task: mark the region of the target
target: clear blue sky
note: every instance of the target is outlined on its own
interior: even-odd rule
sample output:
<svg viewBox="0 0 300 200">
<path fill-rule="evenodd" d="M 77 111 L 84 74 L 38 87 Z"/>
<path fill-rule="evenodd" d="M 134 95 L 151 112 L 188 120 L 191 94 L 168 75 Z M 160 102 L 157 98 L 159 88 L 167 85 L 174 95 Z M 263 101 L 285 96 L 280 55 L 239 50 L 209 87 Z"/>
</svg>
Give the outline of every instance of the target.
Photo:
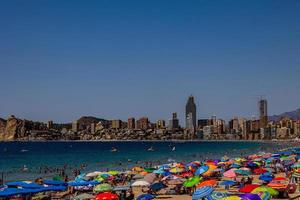
<svg viewBox="0 0 300 200">
<path fill-rule="evenodd" d="M 163 0 L 136 1 L 126 0 L 69 1 L 59 0 L 2 0 L 0 6 L 0 116 L 5 118 L 10 114 L 34 120 L 65 122 L 71 121 L 83 115 L 92 115 L 109 119 L 148 116 L 151 120 L 171 118 L 171 112 L 177 112 L 182 121 L 185 105 L 188 95 L 193 94 L 196 98 L 198 117 L 203 118 L 214 114 L 221 118 L 228 119 L 233 116 L 249 116 L 257 114 L 257 95 L 265 95 L 269 102 L 269 114 L 275 114 L 300 108 L 300 1 L 254 0 L 237 1 L 225 0 L 216 1 L 208 0 L 187 1 Z"/>
</svg>

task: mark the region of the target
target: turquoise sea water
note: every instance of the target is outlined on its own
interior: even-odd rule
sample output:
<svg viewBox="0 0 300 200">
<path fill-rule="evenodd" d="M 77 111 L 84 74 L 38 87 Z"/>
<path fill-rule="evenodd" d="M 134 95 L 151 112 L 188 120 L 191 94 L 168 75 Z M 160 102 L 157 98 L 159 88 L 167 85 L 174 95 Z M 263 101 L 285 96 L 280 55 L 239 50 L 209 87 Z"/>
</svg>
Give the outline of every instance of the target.
<svg viewBox="0 0 300 200">
<path fill-rule="evenodd" d="M 33 179 L 37 177 L 51 177 L 57 173 L 53 170 L 67 165 L 69 176 L 72 177 L 72 170 L 85 163 L 86 167 L 80 172 L 88 172 L 98 170 L 114 169 L 119 170 L 127 169 L 136 165 L 143 165 L 147 162 L 151 162 L 154 165 L 176 161 L 189 162 L 189 161 L 220 158 L 224 155 L 233 156 L 240 156 L 261 151 L 274 151 L 291 145 L 287 143 L 282 143 L 279 145 L 275 143 L 253 142 L 236 142 L 0 142 L 0 173 L 3 172 L 4 180 L 21 180 Z M 21 171 L 25 164 L 28 169 L 25 173 Z M 118 148 L 118 152 L 111 152 L 112 147 Z M 148 147 L 153 147 L 154 151 L 147 151 Z M 177 151 L 171 151 L 174 146 Z M 46 173 L 45 168 L 50 169 Z"/>
</svg>

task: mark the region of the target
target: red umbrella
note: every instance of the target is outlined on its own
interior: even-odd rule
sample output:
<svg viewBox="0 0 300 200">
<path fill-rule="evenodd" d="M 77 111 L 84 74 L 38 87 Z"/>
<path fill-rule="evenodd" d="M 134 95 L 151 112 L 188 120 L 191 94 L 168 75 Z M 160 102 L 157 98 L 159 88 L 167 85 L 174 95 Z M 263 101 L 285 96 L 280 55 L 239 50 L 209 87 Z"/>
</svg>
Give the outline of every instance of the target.
<svg viewBox="0 0 300 200">
<path fill-rule="evenodd" d="M 180 177 L 189 177 L 193 176 L 193 173 L 191 172 L 185 172 L 181 174 Z"/>
<path fill-rule="evenodd" d="M 118 200 L 121 198 L 117 197 L 119 196 L 115 194 L 110 192 L 106 192 L 99 194 L 95 196 L 94 200 Z"/>
<path fill-rule="evenodd" d="M 262 168 L 258 168 L 253 171 L 255 174 L 262 174 L 268 171 Z"/>
<path fill-rule="evenodd" d="M 253 184 L 248 184 L 246 185 L 238 190 L 240 191 L 238 192 L 248 193 L 253 192 L 251 191 L 258 187 L 261 185 Z"/>
<path fill-rule="evenodd" d="M 277 181 L 282 181 L 287 179 L 283 177 L 282 177 L 277 177 L 272 180 Z"/>
</svg>

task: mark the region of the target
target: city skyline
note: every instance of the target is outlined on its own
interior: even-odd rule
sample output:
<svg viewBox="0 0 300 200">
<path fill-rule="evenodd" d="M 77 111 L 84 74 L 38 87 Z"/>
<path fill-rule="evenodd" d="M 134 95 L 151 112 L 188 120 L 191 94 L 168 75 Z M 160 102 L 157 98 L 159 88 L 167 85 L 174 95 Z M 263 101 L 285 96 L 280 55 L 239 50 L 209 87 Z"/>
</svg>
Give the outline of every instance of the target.
<svg viewBox="0 0 300 200">
<path fill-rule="evenodd" d="M 273 1 L 229 2 L 197 1 L 192 3 L 180 1 L 165 2 L 115 1 L 70 2 L 66 1 L 35 1 L 21 2 L 13 0 L 0 2 L 1 27 L 0 38 L 0 72 L 0 117 L 6 118 L 12 114 L 19 117 L 39 121 L 54 120 L 58 122 L 70 122 L 82 116 L 89 115 L 109 119 L 126 119 L 131 116 L 139 117 L 146 116 L 152 121 L 159 119 L 169 119 L 173 112 L 177 112 L 180 123 L 184 127 L 186 97 L 192 93 L 196 98 L 197 119 L 207 118 L 213 115 L 228 120 L 235 116 L 258 117 L 257 98 L 263 94 L 268 100 L 268 114 L 272 115 L 300 108 L 299 78 L 300 72 L 300 41 L 298 35 L 300 31 L 300 1 Z"/>
</svg>

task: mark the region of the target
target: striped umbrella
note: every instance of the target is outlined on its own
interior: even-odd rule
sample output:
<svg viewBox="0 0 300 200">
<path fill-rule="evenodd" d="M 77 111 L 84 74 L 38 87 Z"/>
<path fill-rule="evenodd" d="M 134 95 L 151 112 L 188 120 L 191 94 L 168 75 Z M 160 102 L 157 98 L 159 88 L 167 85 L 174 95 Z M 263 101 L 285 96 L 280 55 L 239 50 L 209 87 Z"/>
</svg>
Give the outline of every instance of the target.
<svg viewBox="0 0 300 200">
<path fill-rule="evenodd" d="M 211 195 L 212 199 L 215 200 L 219 200 L 224 198 L 228 196 L 228 193 L 222 192 L 218 192 L 214 191 Z"/>
<path fill-rule="evenodd" d="M 200 167 L 196 170 L 195 175 L 197 175 L 197 176 L 202 174 L 206 172 L 207 170 L 208 172 L 209 167 L 205 165 L 204 165 Z"/>
<path fill-rule="evenodd" d="M 192 197 L 192 200 L 195 200 L 202 199 L 202 198 L 210 196 L 210 195 L 214 190 L 214 188 L 210 186 L 203 186 L 205 187 L 198 188 L 194 193 Z"/>
<path fill-rule="evenodd" d="M 259 192 L 258 194 L 261 199 L 262 200 L 268 200 L 272 197 L 271 196 L 268 192 Z"/>
<path fill-rule="evenodd" d="M 252 191 L 251 193 L 258 194 L 260 192 L 267 192 L 272 196 L 277 196 L 279 194 L 278 191 L 270 187 L 265 186 L 261 186 L 257 188 Z"/>
</svg>

